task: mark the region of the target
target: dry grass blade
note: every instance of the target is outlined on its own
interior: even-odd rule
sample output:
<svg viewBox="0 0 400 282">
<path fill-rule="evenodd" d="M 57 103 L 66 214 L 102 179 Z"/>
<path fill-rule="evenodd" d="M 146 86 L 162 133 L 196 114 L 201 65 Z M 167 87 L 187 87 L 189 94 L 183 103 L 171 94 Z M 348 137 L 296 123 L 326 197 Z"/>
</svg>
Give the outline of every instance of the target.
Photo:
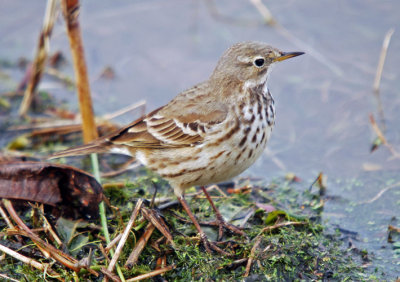
<svg viewBox="0 0 400 282">
<path fill-rule="evenodd" d="M 35 90 L 42 76 L 45 66 L 46 60 L 48 55 L 50 43 L 50 38 L 56 16 L 57 6 L 57 0 L 48 0 L 44 19 L 43 28 L 40 34 L 39 39 L 38 47 L 36 53 L 35 58 L 31 67 L 31 73 L 29 83 L 25 91 L 23 100 L 20 106 L 19 113 L 22 116 L 26 114 L 31 104 Z"/>
<path fill-rule="evenodd" d="M 118 276 L 109 271 L 104 267 L 102 267 L 101 270 L 101 272 L 107 277 L 103 280 L 106 281 L 108 280 L 106 279 L 110 279 L 115 282 L 119 282 L 121 281 Z"/>
<path fill-rule="evenodd" d="M 383 42 L 381 51 L 378 64 L 374 81 L 373 88 L 374 92 L 377 93 L 379 92 L 380 85 L 382 74 L 387 52 L 390 42 L 392 36 L 394 32 L 394 28 L 391 28 L 386 34 L 384 39 Z"/>
<path fill-rule="evenodd" d="M 166 267 L 141 275 L 137 276 L 133 278 L 126 280 L 126 282 L 140 281 L 146 279 L 148 279 L 155 276 L 162 274 L 175 268 L 177 267 L 175 265 L 171 265 Z"/>
<path fill-rule="evenodd" d="M 139 199 L 137 203 L 129 221 L 125 229 L 117 247 L 115 251 L 115 253 L 107 269 L 108 271 L 112 272 L 119 257 L 121 253 L 123 246 L 124 246 L 127 239 L 130 231 L 133 226 L 137 216 L 141 208 L 143 203 L 143 199 Z"/>
<path fill-rule="evenodd" d="M 0 251 L 1 251 L 7 254 L 24 263 L 42 271 L 45 271 L 49 273 L 52 277 L 57 279 L 61 281 L 63 281 L 60 277 L 60 275 L 50 268 L 48 266 L 28 257 L 22 255 L 0 244 Z"/>
<path fill-rule="evenodd" d="M 87 143 L 97 138 L 98 136 L 95 123 L 90 93 L 90 89 L 85 57 L 84 54 L 83 44 L 78 17 L 79 13 L 80 5 L 78 0 L 63 0 L 62 5 L 64 17 L 67 25 L 67 30 L 75 73 L 75 78 L 80 109 L 82 120 L 84 142 Z"/>
<path fill-rule="evenodd" d="M 125 264 L 125 267 L 130 269 L 131 268 L 136 264 L 140 255 L 148 241 L 151 235 L 155 228 L 153 224 L 149 223 L 146 227 L 144 232 L 141 238 L 139 239 Z"/>
</svg>

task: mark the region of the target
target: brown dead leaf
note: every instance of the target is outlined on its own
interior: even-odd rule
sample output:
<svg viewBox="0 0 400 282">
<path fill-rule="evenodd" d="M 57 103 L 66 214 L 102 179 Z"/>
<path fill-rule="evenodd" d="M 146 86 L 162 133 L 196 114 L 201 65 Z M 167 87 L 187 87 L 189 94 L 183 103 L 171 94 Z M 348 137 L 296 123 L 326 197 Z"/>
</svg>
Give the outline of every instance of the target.
<svg viewBox="0 0 400 282">
<path fill-rule="evenodd" d="M 103 198 L 102 187 L 92 176 L 79 169 L 70 166 L 41 162 L 7 162 L 5 163 L 0 163 L 0 198 L 22 200 L 38 202 L 59 208 L 62 212 L 68 216 L 79 217 L 85 216 L 94 217 L 98 215 L 98 205 Z"/>
</svg>

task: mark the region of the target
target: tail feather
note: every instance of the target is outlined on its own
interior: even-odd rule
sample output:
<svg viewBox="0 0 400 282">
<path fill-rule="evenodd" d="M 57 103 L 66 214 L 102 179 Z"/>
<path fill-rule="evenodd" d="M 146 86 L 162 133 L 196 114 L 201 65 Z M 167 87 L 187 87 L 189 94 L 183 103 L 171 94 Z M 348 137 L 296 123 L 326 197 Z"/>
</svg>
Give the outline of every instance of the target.
<svg viewBox="0 0 400 282">
<path fill-rule="evenodd" d="M 104 153 L 109 152 L 110 148 L 109 144 L 106 143 L 108 142 L 97 142 L 93 143 L 90 143 L 64 150 L 64 151 L 57 152 L 48 157 L 48 159 L 53 159 L 63 157 L 74 156 L 91 154 L 92 153 Z"/>
</svg>

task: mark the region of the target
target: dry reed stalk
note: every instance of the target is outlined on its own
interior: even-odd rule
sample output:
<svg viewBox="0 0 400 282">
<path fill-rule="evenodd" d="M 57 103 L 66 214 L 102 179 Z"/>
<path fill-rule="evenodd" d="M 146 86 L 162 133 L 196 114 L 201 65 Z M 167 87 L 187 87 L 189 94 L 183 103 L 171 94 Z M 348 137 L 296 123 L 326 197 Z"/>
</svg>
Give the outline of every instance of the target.
<svg viewBox="0 0 400 282">
<path fill-rule="evenodd" d="M 84 143 L 87 143 L 97 138 L 98 134 L 96 128 L 90 92 L 89 79 L 88 79 L 86 62 L 85 60 L 83 44 L 78 17 L 80 7 L 79 0 L 62 0 L 62 8 L 67 27 L 67 32 L 70 44 L 70 45 L 75 73 L 75 78 L 79 103 L 82 120 L 82 127 Z"/>
<path fill-rule="evenodd" d="M 38 45 L 33 63 L 30 67 L 30 75 L 29 82 L 25 91 L 24 96 L 19 109 L 19 116 L 25 116 L 31 104 L 33 99 L 34 93 L 39 83 L 43 73 L 50 46 L 50 38 L 54 24 L 56 16 L 57 6 L 57 0 L 48 0 L 47 3 L 43 26 L 42 30 L 39 36 Z"/>
</svg>

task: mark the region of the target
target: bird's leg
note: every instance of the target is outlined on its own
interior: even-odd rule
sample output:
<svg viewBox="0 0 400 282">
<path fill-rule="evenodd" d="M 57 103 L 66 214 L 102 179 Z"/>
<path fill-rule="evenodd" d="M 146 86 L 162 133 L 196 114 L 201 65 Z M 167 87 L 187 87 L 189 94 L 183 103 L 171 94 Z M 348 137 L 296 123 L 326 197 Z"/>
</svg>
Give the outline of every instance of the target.
<svg viewBox="0 0 400 282">
<path fill-rule="evenodd" d="M 195 217 L 192 212 L 183 195 L 177 197 L 179 201 L 195 226 L 200 236 L 200 238 L 205 248 L 208 253 L 212 253 L 211 249 L 217 252 L 225 255 L 229 256 L 231 255 L 218 247 L 213 243 L 209 241 L 206 235 L 202 229 L 201 229 L 200 225 Z"/>
<path fill-rule="evenodd" d="M 216 221 L 211 223 L 211 224 L 218 225 L 219 229 L 218 238 L 218 240 L 221 240 L 223 235 L 223 228 L 229 229 L 233 232 L 245 237 L 247 237 L 245 233 L 242 230 L 235 226 L 226 222 L 212 200 L 209 194 L 204 186 L 201 187 L 201 188 L 205 195 L 207 199 L 210 203 L 212 208 L 213 209 L 216 216 Z"/>
</svg>

